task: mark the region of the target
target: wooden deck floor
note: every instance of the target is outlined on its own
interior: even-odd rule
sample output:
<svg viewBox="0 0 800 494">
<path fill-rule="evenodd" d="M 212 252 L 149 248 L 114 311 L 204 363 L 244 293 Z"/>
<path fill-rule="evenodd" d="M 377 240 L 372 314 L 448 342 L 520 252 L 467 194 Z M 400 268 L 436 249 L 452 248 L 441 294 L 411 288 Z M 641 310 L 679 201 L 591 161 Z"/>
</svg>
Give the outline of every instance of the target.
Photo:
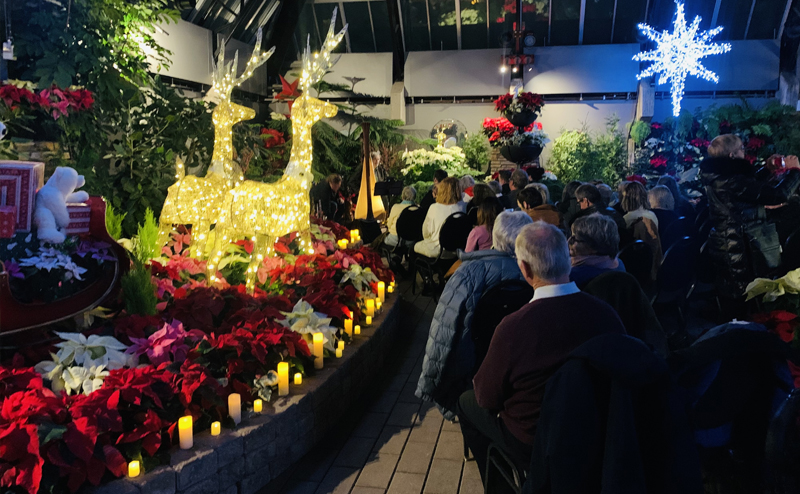
<svg viewBox="0 0 800 494">
<path fill-rule="evenodd" d="M 458 425 L 444 420 L 435 407 L 418 399 L 414 395 L 421 368 L 428 331 L 436 304 L 430 298 L 411 295 L 410 284 L 401 285 L 402 296 L 412 311 L 403 316 L 408 322 L 406 340 L 407 344 L 399 348 L 386 369 L 382 384 L 359 403 L 352 404 L 350 415 L 343 420 L 339 427 L 287 472 L 275 479 L 262 490 L 261 494 L 481 494 L 483 490 L 475 461 L 464 462 L 462 438 Z"/>
</svg>

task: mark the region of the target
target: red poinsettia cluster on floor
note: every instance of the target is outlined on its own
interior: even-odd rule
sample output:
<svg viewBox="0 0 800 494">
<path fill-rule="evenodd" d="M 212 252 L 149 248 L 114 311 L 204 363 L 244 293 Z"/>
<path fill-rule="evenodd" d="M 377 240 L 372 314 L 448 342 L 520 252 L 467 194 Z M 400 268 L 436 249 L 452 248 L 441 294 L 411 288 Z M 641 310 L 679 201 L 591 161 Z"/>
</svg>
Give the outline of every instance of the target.
<svg viewBox="0 0 800 494">
<path fill-rule="evenodd" d="M 30 110 L 39 110 L 50 111 L 54 119 L 66 116 L 73 112 L 78 112 L 91 109 L 94 102 L 93 94 L 89 91 L 84 89 L 62 89 L 55 86 L 36 93 L 25 88 L 8 84 L 0 86 L 0 100 L 13 111 L 25 104 Z"/>
<path fill-rule="evenodd" d="M 299 252 L 297 235 L 288 235 L 275 244 L 280 255 L 265 259 L 259 268 L 256 292 L 250 295 L 237 280 L 242 277 L 241 267 L 224 267 L 217 275 L 224 280 L 214 288 L 205 285 L 205 262 L 186 256 L 191 237 L 186 229 L 174 236 L 161 261 L 150 264 L 154 288 L 159 300 L 159 312 L 154 315 L 121 314 L 90 329 L 88 337 L 79 335 L 62 345 L 45 371 L 18 355 L 10 367 L 0 367 L 0 487 L 18 488 L 30 494 L 67 488 L 72 493 L 87 482 L 94 485 L 125 474 L 128 460 L 140 460 L 145 472 L 162 462 L 163 454 L 177 441 L 176 426 L 179 417 L 192 415 L 196 430 L 208 429 L 214 420 L 233 427 L 225 405 L 229 393 L 240 393 L 244 402 L 270 397 L 278 362 L 288 361 L 292 372 L 313 373 L 313 362 L 307 341 L 308 321 L 316 321 L 313 331 L 335 331 L 345 317 L 360 317 L 359 297 L 377 292 L 377 281 L 392 282 L 393 276 L 376 252 L 366 249 L 332 250 L 336 239 L 348 237 L 349 231 L 336 223 L 317 221 L 313 228 L 314 255 Z M 80 351 L 83 358 L 110 359 L 110 354 L 98 356 L 96 349 L 113 342 L 117 358 L 131 361 L 109 372 L 94 366 L 90 369 L 70 367 Z M 230 247 L 234 259 L 252 249 L 246 240 Z M 62 358 L 58 356 L 70 348 L 81 348 Z"/>
</svg>

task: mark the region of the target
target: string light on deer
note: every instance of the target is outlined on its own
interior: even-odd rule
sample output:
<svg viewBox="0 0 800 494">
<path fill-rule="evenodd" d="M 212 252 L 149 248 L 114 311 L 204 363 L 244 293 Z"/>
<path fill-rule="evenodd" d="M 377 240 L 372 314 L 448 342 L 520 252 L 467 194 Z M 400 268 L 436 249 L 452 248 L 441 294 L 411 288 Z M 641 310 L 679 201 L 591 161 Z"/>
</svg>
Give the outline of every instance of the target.
<svg viewBox="0 0 800 494">
<path fill-rule="evenodd" d="M 207 278 L 212 282 L 216 281 L 216 269 L 230 240 L 243 237 L 254 238 L 254 246 L 246 273 L 246 288 L 250 293 L 254 290 L 258 270 L 265 257 L 272 254 L 275 240 L 279 237 L 294 232 L 300 232 L 301 245 L 307 253 L 313 253 L 310 235 L 310 213 L 309 190 L 313 176 L 312 172 L 313 152 L 311 128 L 318 120 L 335 116 L 338 110 L 336 106 L 309 96 L 309 88 L 322 78 L 335 62 L 331 60 L 331 53 L 344 37 L 347 25 L 338 33 L 334 31 L 337 11 L 335 8 L 322 51 L 312 57 L 310 47 L 310 36 L 303 57 L 303 66 L 299 86 L 303 94 L 294 101 L 291 112 L 293 142 L 289 162 L 282 178 L 271 184 L 252 181 L 244 181 L 226 192 L 215 229 L 216 235 L 212 258 L 208 264 Z"/>
<path fill-rule="evenodd" d="M 677 11 L 672 34 L 665 31 L 659 33 L 650 26 L 643 23 L 637 26 L 646 37 L 657 44 L 656 49 L 639 53 L 632 60 L 643 62 L 654 62 L 637 76 L 638 80 L 659 74 L 658 84 L 670 83 L 674 117 L 679 117 L 686 78 L 689 75 L 717 83 L 719 79 L 717 75 L 703 66 L 701 60 L 707 56 L 725 53 L 731 50 L 731 45 L 727 43 L 709 43 L 711 39 L 723 30 L 721 26 L 708 31 L 698 32 L 701 19 L 698 15 L 688 27 L 686 22 L 683 3 L 677 1 Z"/>
<path fill-rule="evenodd" d="M 184 164 L 180 157 L 176 161 L 176 183 L 168 188 L 168 194 L 159 220 L 162 244 L 166 244 L 170 232 L 175 224 L 191 224 L 193 236 L 190 253 L 193 257 L 204 258 L 205 245 L 209 237 L 210 226 L 218 221 L 223 200 L 227 191 L 244 181 L 241 170 L 233 159 L 232 126 L 238 122 L 254 118 L 256 113 L 253 109 L 238 105 L 230 101 L 233 88 L 240 85 L 251 76 L 254 70 L 265 63 L 274 52 L 274 48 L 265 52 L 261 50 L 262 35 L 259 29 L 252 55 L 243 74 L 237 78 L 238 62 L 238 50 L 232 63 L 225 65 L 225 46 L 222 42 L 218 59 L 213 71 L 213 88 L 221 98 L 212 114 L 215 138 L 210 169 L 206 177 L 186 176 Z"/>
</svg>

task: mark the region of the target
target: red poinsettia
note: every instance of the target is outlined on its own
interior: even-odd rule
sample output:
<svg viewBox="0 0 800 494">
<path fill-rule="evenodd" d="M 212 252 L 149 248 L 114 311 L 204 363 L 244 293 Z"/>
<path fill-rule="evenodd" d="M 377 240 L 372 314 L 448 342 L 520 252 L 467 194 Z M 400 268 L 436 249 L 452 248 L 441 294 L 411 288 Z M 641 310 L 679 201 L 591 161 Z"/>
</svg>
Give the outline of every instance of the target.
<svg viewBox="0 0 800 494">
<path fill-rule="evenodd" d="M 275 129 L 262 128 L 260 132 L 264 143 L 264 147 L 270 148 L 285 144 L 285 135 L 281 132 Z"/>
<path fill-rule="evenodd" d="M 796 329 L 800 324 L 800 320 L 796 314 L 783 310 L 777 310 L 767 313 L 756 314 L 751 318 L 754 322 L 765 325 L 769 329 L 774 332 L 784 341 L 788 343 L 793 341 Z"/>
<path fill-rule="evenodd" d="M 647 184 L 647 180 L 643 177 L 640 175 L 633 174 L 635 175 L 628 176 L 625 180 L 629 182 L 636 182 L 641 183 L 641 184 L 646 186 Z"/>
<path fill-rule="evenodd" d="M 764 139 L 754 136 L 748 140 L 745 148 L 752 151 L 756 151 L 762 148 L 766 143 Z"/>
<path fill-rule="evenodd" d="M 668 159 L 664 156 L 654 156 L 650 161 L 651 166 L 652 166 L 657 169 L 661 168 L 665 168 L 667 165 Z"/>
<path fill-rule="evenodd" d="M 699 138 L 695 138 L 690 141 L 691 145 L 698 148 L 703 149 L 707 148 L 710 144 L 711 143 L 707 140 Z"/>
</svg>

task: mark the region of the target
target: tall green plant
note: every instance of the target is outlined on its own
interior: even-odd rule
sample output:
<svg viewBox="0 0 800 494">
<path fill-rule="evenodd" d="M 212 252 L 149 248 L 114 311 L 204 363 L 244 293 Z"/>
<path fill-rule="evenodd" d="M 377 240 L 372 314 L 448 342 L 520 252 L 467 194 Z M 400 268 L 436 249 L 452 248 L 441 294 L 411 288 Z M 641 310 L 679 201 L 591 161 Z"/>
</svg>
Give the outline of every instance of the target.
<svg viewBox="0 0 800 494">
<path fill-rule="evenodd" d="M 466 163 L 470 168 L 484 172 L 487 168 L 489 164 L 491 148 L 487 137 L 481 133 L 474 133 L 467 136 L 462 146 L 466 159 Z"/>
<path fill-rule="evenodd" d="M 627 161 L 626 140 L 618 125 L 619 121 L 618 117 L 612 116 L 607 119 L 605 132 L 594 135 L 590 134 L 586 129 L 563 132 L 553 143 L 553 150 L 548 163 L 548 168 L 555 172 L 561 182 L 566 183 L 573 180 L 587 181 L 598 179 L 610 184 L 616 183 L 623 177 L 627 170 Z"/>
<path fill-rule="evenodd" d="M 111 204 L 107 204 L 106 209 L 106 218 L 105 216 L 106 229 L 110 236 L 115 240 L 122 238 L 122 223 L 127 213 L 119 213 Z"/>
</svg>

